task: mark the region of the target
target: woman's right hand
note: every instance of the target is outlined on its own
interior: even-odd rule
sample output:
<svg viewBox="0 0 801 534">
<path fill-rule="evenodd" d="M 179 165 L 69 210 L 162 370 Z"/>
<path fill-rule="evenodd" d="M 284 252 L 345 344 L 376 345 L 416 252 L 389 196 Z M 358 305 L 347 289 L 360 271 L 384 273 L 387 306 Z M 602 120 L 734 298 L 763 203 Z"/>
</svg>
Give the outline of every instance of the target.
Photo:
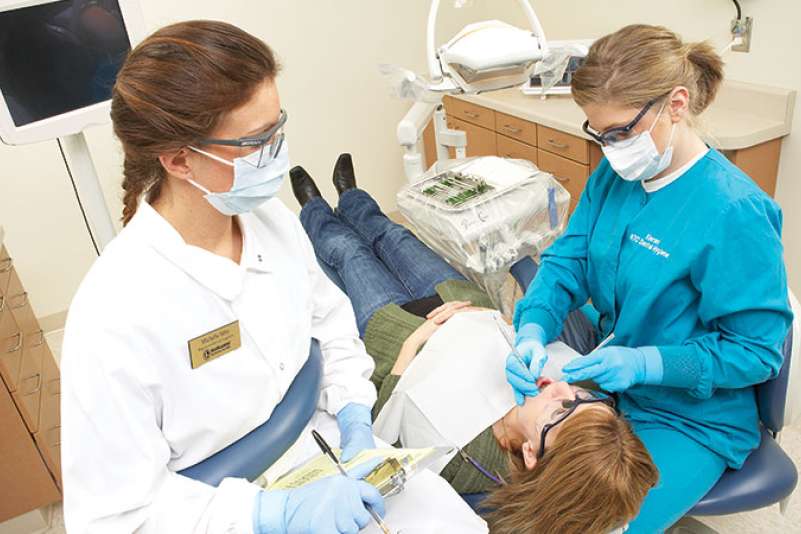
<svg viewBox="0 0 801 534">
<path fill-rule="evenodd" d="M 477 311 L 482 309 L 471 306 L 471 302 L 467 301 L 453 301 L 444 304 L 431 312 L 427 316 L 427 320 L 414 331 L 403 343 L 401 350 L 391 371 L 391 375 L 401 376 L 416 355 L 418 351 L 442 325 L 454 315 L 461 312 L 468 311 Z"/>
<path fill-rule="evenodd" d="M 515 347 L 520 356 L 520 359 L 513 353 L 507 357 L 506 368 L 506 374 L 507 380 L 513 388 L 517 404 L 522 406 L 526 396 L 536 396 L 539 392 L 537 381 L 547 360 L 547 354 L 545 350 L 546 338 L 544 329 L 536 323 L 529 323 L 519 328 L 515 341 Z"/>
<path fill-rule="evenodd" d="M 262 491 L 257 495 L 253 518 L 254 531 L 258 534 L 276 533 L 285 534 L 308 534 L 322 532 L 355 534 L 370 523 L 371 517 L 366 507 L 368 505 L 381 516 L 385 515 L 384 499 L 376 488 L 362 479 L 374 469 L 379 462 L 371 461 L 357 466 L 348 473 L 348 477 L 337 475 L 322 479 L 292 490 Z"/>
<path fill-rule="evenodd" d="M 410 335 L 407 341 L 418 348 L 425 344 L 436 331 L 455 314 L 464 311 L 475 311 L 477 308 L 472 307 L 470 301 L 452 301 L 444 304 L 433 310 L 426 316 L 427 320 Z"/>
</svg>

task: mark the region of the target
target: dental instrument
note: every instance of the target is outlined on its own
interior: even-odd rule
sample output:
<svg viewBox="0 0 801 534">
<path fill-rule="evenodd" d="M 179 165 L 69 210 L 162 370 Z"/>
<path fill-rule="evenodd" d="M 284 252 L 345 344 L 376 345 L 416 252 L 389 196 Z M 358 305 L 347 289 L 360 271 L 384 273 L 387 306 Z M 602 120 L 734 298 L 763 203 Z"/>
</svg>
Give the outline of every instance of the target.
<svg viewBox="0 0 801 534">
<path fill-rule="evenodd" d="M 349 477 L 339 460 L 325 440 L 316 430 L 312 430 L 312 435 L 315 441 L 325 455 L 329 457 L 343 476 Z M 369 505 L 365 504 L 365 507 L 375 521 L 381 529 L 384 534 L 391 534 L 391 532 L 387 526 L 377 513 Z"/>
</svg>

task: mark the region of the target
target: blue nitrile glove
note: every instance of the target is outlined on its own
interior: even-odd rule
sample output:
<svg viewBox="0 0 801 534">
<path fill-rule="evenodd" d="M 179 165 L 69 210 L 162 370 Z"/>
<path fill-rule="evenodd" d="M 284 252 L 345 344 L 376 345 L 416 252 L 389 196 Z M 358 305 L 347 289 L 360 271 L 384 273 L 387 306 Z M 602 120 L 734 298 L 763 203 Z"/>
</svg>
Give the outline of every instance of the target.
<svg viewBox="0 0 801 534">
<path fill-rule="evenodd" d="M 379 464 L 381 460 L 374 460 L 357 466 L 348 473 L 350 478 L 340 475 L 328 477 L 292 490 L 261 491 L 256 495 L 253 516 L 253 529 L 256 534 L 287 534 L 340 533 L 355 534 L 370 523 L 371 517 L 365 506 L 366 502 L 380 517 L 385 515 L 384 499 L 375 487 L 361 479 L 368 474 Z"/>
<path fill-rule="evenodd" d="M 371 413 L 371 409 L 364 405 L 356 403 L 349 403 L 338 412 L 336 416 L 340 433 L 340 446 L 342 450 L 340 461 L 346 462 L 352 459 L 361 451 L 365 449 L 372 449 L 376 448 L 372 430 Z"/>
<path fill-rule="evenodd" d="M 649 347 L 631 348 L 619 346 L 612 346 L 599 349 L 587 355 L 573 360 L 563 367 L 564 380 L 571 383 L 586 380 L 592 380 L 600 386 L 603 390 L 611 392 L 619 392 L 639 384 L 653 385 L 661 383 L 663 373 L 662 356 L 656 347 Z"/>
<path fill-rule="evenodd" d="M 544 330 L 538 323 L 529 323 L 524 325 L 518 330 L 515 341 L 515 347 L 522 358 L 522 362 L 512 353 L 507 357 L 506 368 L 506 377 L 514 391 L 517 404 L 522 405 L 525 400 L 525 396 L 536 396 L 539 391 L 536 382 L 540 375 L 547 359 L 547 355 L 545 351 L 546 335 Z"/>
</svg>

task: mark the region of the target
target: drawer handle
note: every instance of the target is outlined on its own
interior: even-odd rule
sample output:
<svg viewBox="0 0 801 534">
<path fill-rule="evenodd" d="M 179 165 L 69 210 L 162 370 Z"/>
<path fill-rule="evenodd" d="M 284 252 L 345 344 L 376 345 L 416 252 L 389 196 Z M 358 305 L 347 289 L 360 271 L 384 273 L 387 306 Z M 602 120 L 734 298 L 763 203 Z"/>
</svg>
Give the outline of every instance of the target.
<svg viewBox="0 0 801 534">
<path fill-rule="evenodd" d="M 33 379 L 37 380 L 36 381 L 36 386 L 32 390 L 22 394 L 25 396 L 27 396 L 35 394 L 39 392 L 41 388 L 42 382 L 41 376 L 40 372 L 35 374 L 30 376 L 23 379 L 23 382 L 27 382 Z"/>
<path fill-rule="evenodd" d="M 23 337 L 21 332 L 18 332 L 18 333 L 11 337 L 10 337 L 6 339 L 11 339 L 15 336 L 17 338 L 16 345 L 6 351 L 7 353 L 11 353 L 19 351 L 21 349 L 23 342 Z"/>
<path fill-rule="evenodd" d="M 9 257 L 1 261 L 0 262 L 0 273 L 5 273 L 11 270 L 11 269 L 13 265 L 13 259 Z"/>
<path fill-rule="evenodd" d="M 46 391 L 48 395 L 52 396 L 56 396 L 60 395 L 60 378 L 55 378 L 46 383 Z"/>
<path fill-rule="evenodd" d="M 522 129 L 514 127 L 510 125 L 503 125 L 502 128 L 506 131 L 514 134 L 518 134 L 522 133 Z"/>
<path fill-rule="evenodd" d="M 569 148 L 569 144 L 560 143 L 553 139 L 547 139 L 547 143 L 555 148 L 563 150 Z"/>
<path fill-rule="evenodd" d="M 0 296 L 0 311 L 1 313 L 4 309 L 5 305 L 5 297 L 1 295 Z"/>
<path fill-rule="evenodd" d="M 511 153 L 508 153 L 504 154 L 504 157 L 507 158 L 513 158 L 514 160 L 514 155 Z"/>
<path fill-rule="evenodd" d="M 32 344 L 31 347 L 38 347 L 44 344 L 45 342 L 45 338 L 44 334 L 43 329 L 41 329 L 36 332 L 32 335 L 36 335 L 39 336 L 38 341 Z"/>
<path fill-rule="evenodd" d="M 51 447 L 56 447 L 60 445 L 60 426 L 58 426 L 53 428 L 48 431 L 48 445 Z"/>
<path fill-rule="evenodd" d="M 18 304 L 9 304 L 10 309 L 18 309 L 24 307 L 28 302 L 28 292 L 24 292 L 19 294 L 15 295 L 9 297 L 9 300 L 14 299 L 21 299 L 21 302 Z"/>
<path fill-rule="evenodd" d="M 471 118 L 476 119 L 480 118 L 480 114 L 473 112 L 465 110 L 463 110 L 463 114 L 468 117 Z"/>
<path fill-rule="evenodd" d="M 554 175 L 553 175 L 556 180 L 561 183 L 567 183 L 571 180 L 570 179 L 569 177 L 561 177 Z"/>
</svg>

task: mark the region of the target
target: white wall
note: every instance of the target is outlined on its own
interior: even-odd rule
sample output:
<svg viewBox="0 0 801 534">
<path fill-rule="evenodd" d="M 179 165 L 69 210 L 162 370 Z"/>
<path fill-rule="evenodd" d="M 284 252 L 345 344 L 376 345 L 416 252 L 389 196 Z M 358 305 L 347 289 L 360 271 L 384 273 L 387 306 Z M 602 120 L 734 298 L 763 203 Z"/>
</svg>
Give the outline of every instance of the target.
<svg viewBox="0 0 801 534">
<path fill-rule="evenodd" d="M 731 0 L 676 0 L 666 1 L 622 0 L 609 1 L 587 0 L 531 0 L 549 39 L 596 38 L 632 23 L 663 24 L 691 41 L 708 39 L 720 48 L 730 41 L 729 25 L 736 12 Z M 725 57 L 727 78 L 789 88 L 801 92 L 801 51 L 797 21 L 801 19 L 801 3 L 797 0 L 740 0 L 744 15 L 754 17 L 754 27 L 750 53 L 728 53 Z M 790 286 L 797 295 L 801 295 L 801 100 L 795 106 L 793 133 L 784 139 L 776 197 L 784 212 L 784 230 L 785 256 Z M 492 4 L 496 18 L 520 25 L 524 23 L 516 0 L 475 0 L 477 4 Z"/>
<path fill-rule="evenodd" d="M 288 131 L 293 163 L 304 165 L 317 179 L 329 200 L 336 198 L 330 180 L 332 163 L 341 151 L 352 151 L 360 183 L 375 195 L 385 208 L 394 208 L 394 194 L 404 181 L 394 134 L 396 124 L 409 104 L 392 98 L 376 69 L 379 63 L 396 63 L 424 72 L 424 30 L 429 1 L 425 0 L 168 0 L 141 0 L 147 26 L 152 29 L 174 21 L 196 18 L 215 18 L 235 23 L 262 38 L 276 50 L 285 67 L 279 81 L 282 101 L 290 116 Z M 0 224 L 6 229 L 6 238 L 39 317 L 64 311 L 94 256 L 55 142 L 25 147 L 0 147 Z M 663 23 L 690 39 L 711 38 L 716 44 L 725 45 L 734 8 L 729 0 L 674 0 L 670 2 L 635 0 L 531 0 L 550 38 L 598 37 L 631 22 Z M 727 55 L 730 78 L 801 89 L 801 47 L 797 46 L 794 21 L 801 19 L 801 3 L 796 0 L 743 0 L 744 11 L 756 19 L 751 53 Z M 793 289 L 801 295 L 801 209 L 793 209 L 801 199 L 801 134 L 797 133 L 785 139 L 777 197 L 785 212 L 786 256 Z M 108 126 L 91 129 L 87 135 L 113 216 L 121 213 L 121 154 Z M 453 10 L 451 0 L 443 0 L 441 41 L 469 21 L 495 17 L 522 24 L 515 0 L 475 0 L 462 10 Z M 293 209 L 297 207 L 287 184 L 281 196 Z M 795 129 L 801 129 L 801 104 L 796 108 Z"/>
<path fill-rule="evenodd" d="M 336 196 L 330 181 L 333 163 L 340 152 L 353 152 L 359 182 L 376 196 L 384 207 L 394 208 L 394 195 L 403 181 L 400 150 L 395 141 L 395 126 L 410 104 L 393 98 L 378 71 L 379 63 L 395 63 L 422 71 L 424 64 L 424 34 L 428 5 L 427 0 L 339 0 L 335 2 L 315 0 L 141 0 L 146 26 L 152 30 L 172 22 L 194 18 L 222 19 L 240 26 L 265 40 L 277 53 L 285 68 L 278 81 L 282 102 L 290 117 L 287 128 L 293 164 L 303 164 L 318 181 L 324 194 L 333 202 Z M 66 309 L 76 288 L 95 257 L 55 142 L 21 147 L 0 146 L 0 223 L 6 230 L 6 241 L 31 297 L 37 316 L 46 316 Z M 121 212 L 121 154 L 110 125 L 91 129 L 87 136 L 112 214 L 116 219 Z M 455 11 L 447 0 L 442 10 L 442 35 L 452 35 L 464 24 L 481 16 L 482 5 Z M 290 207 L 298 208 L 287 182 L 281 196 Z"/>
</svg>

